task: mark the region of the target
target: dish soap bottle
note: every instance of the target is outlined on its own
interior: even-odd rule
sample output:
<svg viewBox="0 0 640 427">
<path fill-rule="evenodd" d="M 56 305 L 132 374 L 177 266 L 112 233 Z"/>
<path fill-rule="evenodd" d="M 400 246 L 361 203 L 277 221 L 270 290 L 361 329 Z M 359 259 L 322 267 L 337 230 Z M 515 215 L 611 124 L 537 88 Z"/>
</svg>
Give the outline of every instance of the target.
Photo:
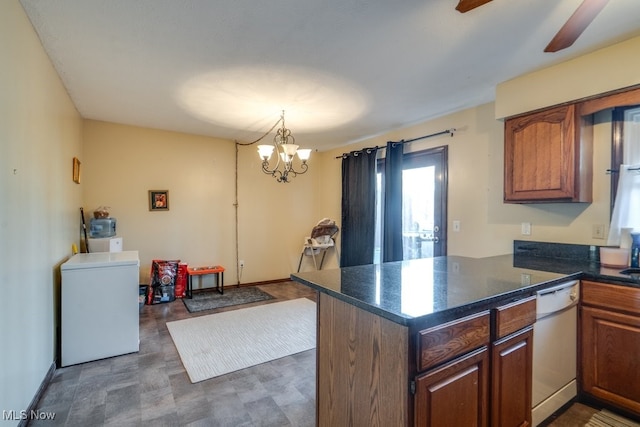
<svg viewBox="0 0 640 427">
<path fill-rule="evenodd" d="M 630 258 L 630 268 L 640 268 L 640 232 L 633 232 L 630 233 L 632 241 L 631 245 Z"/>
</svg>

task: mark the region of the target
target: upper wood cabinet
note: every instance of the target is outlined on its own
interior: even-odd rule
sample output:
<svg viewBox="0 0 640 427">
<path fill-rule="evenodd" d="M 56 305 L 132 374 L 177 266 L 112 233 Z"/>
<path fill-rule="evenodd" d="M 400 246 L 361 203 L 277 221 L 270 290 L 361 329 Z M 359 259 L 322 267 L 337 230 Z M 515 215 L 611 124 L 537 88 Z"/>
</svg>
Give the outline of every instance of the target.
<svg viewBox="0 0 640 427">
<path fill-rule="evenodd" d="M 508 119 L 505 123 L 505 140 L 504 201 L 512 203 L 569 202 L 592 202 L 592 130 L 589 116 L 578 116 L 575 105 L 571 104 Z"/>
</svg>

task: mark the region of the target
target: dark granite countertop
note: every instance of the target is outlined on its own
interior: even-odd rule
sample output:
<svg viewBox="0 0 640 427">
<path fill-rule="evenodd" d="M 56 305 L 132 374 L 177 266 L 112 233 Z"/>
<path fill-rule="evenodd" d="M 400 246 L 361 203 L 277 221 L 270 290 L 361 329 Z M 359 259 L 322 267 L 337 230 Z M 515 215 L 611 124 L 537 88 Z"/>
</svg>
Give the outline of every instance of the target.
<svg viewBox="0 0 640 427">
<path fill-rule="evenodd" d="M 481 259 L 452 256 L 333 269 L 292 274 L 291 279 L 405 326 L 422 325 L 429 320 L 442 321 L 468 314 L 495 306 L 499 301 L 520 298 L 524 295 L 531 295 L 544 286 L 549 286 L 571 278 L 569 274 L 514 267 L 512 254 Z"/>
<path fill-rule="evenodd" d="M 621 272 L 625 267 L 615 268 L 603 266 L 597 262 L 577 261 L 561 259 L 519 256 L 513 256 L 514 267 L 519 267 L 545 271 L 571 275 L 579 274 L 579 278 L 622 285 L 627 286 L 640 287 L 640 273 L 624 274 Z"/>
<path fill-rule="evenodd" d="M 424 327 L 483 310 L 533 294 L 540 290 L 568 280 L 587 279 L 640 287 L 640 276 L 620 274 L 620 269 L 602 268 L 593 256 L 593 247 L 580 248 L 582 255 L 567 258 L 531 249 L 531 242 L 527 242 L 527 250 L 521 251 L 516 240 L 514 254 L 483 258 L 475 258 L 451 256 L 296 273 L 291 275 L 292 279 L 351 304 L 400 324 L 411 327 Z"/>
<path fill-rule="evenodd" d="M 640 287 L 640 273 L 624 274 L 625 267 L 609 267 L 601 265 L 599 261 L 599 246 L 568 244 L 526 241 L 515 240 L 514 245 L 513 266 L 517 267 L 573 275 L 578 274 L 581 279 L 592 280 L 629 286 Z"/>
</svg>

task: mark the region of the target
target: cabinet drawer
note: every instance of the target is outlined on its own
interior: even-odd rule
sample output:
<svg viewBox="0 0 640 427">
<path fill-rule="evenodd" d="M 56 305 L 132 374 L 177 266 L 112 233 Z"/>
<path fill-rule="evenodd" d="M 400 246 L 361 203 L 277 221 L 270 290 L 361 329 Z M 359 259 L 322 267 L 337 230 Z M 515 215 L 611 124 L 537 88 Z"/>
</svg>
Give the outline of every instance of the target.
<svg viewBox="0 0 640 427">
<path fill-rule="evenodd" d="M 630 287 L 586 281 L 582 281 L 582 304 L 591 305 L 629 312 L 635 314 L 640 314 L 640 288 Z"/>
<path fill-rule="evenodd" d="M 527 298 L 508 304 L 499 307 L 495 309 L 495 339 L 499 339 L 535 323 L 536 319 L 536 296 L 532 296 Z"/>
<path fill-rule="evenodd" d="M 444 362 L 488 344 L 490 339 L 490 313 L 485 311 L 418 332 L 418 370 L 423 371 Z"/>
</svg>

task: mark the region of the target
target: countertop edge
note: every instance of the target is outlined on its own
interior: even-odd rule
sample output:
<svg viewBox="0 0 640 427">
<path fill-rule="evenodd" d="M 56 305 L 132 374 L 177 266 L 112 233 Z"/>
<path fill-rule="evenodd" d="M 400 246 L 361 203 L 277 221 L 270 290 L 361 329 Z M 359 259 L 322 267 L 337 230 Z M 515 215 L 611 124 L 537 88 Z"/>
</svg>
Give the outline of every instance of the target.
<svg viewBox="0 0 640 427">
<path fill-rule="evenodd" d="M 574 280 L 581 280 L 584 273 L 580 271 L 578 272 L 564 275 L 555 279 L 535 284 L 515 290 L 476 300 L 470 303 L 416 317 L 408 316 L 400 316 L 355 298 L 343 294 L 291 274 L 290 279 L 347 303 L 411 329 L 422 328 L 476 313 L 486 310 L 533 295 L 539 291 L 556 285 L 563 282 Z"/>
<path fill-rule="evenodd" d="M 371 305 L 352 297 L 340 293 L 301 278 L 297 277 L 292 273 L 290 277 L 292 280 L 302 284 L 340 300 L 389 320 L 395 323 L 405 326 L 410 326 L 410 323 L 413 318 L 408 316 L 407 317 L 399 316 L 375 306 Z"/>
</svg>

